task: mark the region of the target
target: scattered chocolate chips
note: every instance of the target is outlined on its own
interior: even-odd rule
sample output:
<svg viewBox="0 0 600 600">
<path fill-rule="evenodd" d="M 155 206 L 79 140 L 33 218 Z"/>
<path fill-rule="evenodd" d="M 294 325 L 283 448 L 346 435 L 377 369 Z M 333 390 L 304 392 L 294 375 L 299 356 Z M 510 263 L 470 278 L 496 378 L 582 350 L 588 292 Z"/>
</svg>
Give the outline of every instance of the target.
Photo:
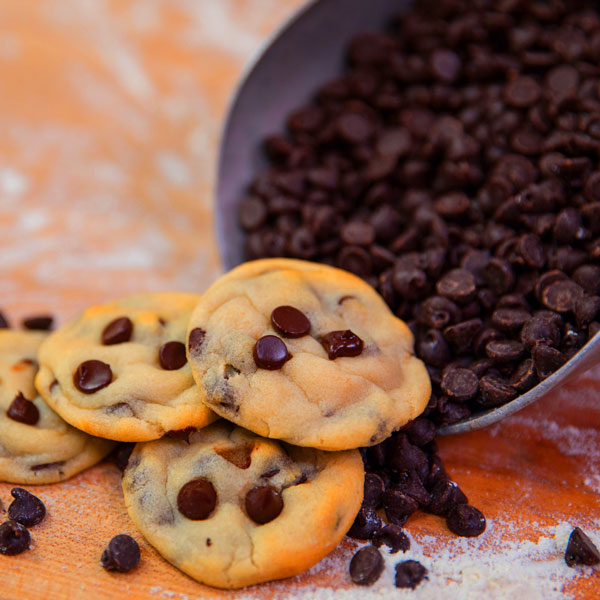
<svg viewBox="0 0 600 600">
<path fill-rule="evenodd" d="M 465 537 L 475 537 L 480 535 L 485 531 L 486 525 L 486 521 L 483 515 L 477 508 L 465 503 L 461 503 L 454 506 L 448 514 L 446 518 L 446 522 L 449 529 L 457 535 Z"/>
<path fill-rule="evenodd" d="M 600 553 L 595 545 L 587 535 L 577 526 L 570 535 L 565 553 L 565 561 L 568 566 L 572 567 L 579 564 L 583 565 L 592 566 L 600 563 Z"/>
<path fill-rule="evenodd" d="M 30 330 L 39 330 L 46 331 L 52 329 L 53 323 L 53 317 L 49 315 L 37 315 L 25 319 L 21 322 L 24 328 Z"/>
<path fill-rule="evenodd" d="M 46 514 L 46 509 L 44 503 L 36 496 L 24 489 L 18 487 L 11 490 L 11 495 L 15 498 L 8 508 L 8 517 L 14 521 L 19 523 L 29 528 L 41 522 L 44 518 Z"/>
<path fill-rule="evenodd" d="M 204 479 L 195 479 L 186 483 L 181 489 L 178 494 L 177 501 L 178 509 L 182 515 L 191 520 L 204 520 L 208 518 L 216 507 L 217 499 L 217 494 L 212 484 L 208 481 Z"/>
<path fill-rule="evenodd" d="M 296 338 L 304 336 L 309 333 L 311 325 L 309 320 L 303 312 L 291 306 L 279 306 L 272 311 L 271 316 L 271 322 L 274 328 L 282 335 L 289 338 Z"/>
<path fill-rule="evenodd" d="M 120 317 L 110 322 L 104 329 L 101 335 L 101 340 L 103 345 L 111 345 L 118 344 L 130 341 L 133 330 L 133 322 L 127 317 Z"/>
<path fill-rule="evenodd" d="M 103 552 L 101 558 L 101 566 L 108 571 L 128 572 L 134 569 L 140 563 L 140 549 L 138 543 L 130 536 L 123 533 L 112 538 L 107 547 Z"/>
<path fill-rule="evenodd" d="M 74 386 L 83 393 L 88 394 L 92 394 L 109 385 L 112 381 L 112 371 L 109 365 L 99 360 L 89 360 L 80 364 L 74 374 L 73 381 Z"/>
<path fill-rule="evenodd" d="M 292 357 L 283 341 L 277 337 L 272 335 L 268 335 L 260 338 L 256 343 L 254 347 L 253 355 L 256 365 L 260 368 L 271 370 L 276 370 L 282 368 L 285 363 Z"/>
<path fill-rule="evenodd" d="M 410 549 L 410 540 L 401 528 L 395 524 L 385 525 L 385 527 L 372 537 L 371 541 L 374 546 L 379 548 L 384 545 L 391 549 L 389 551 L 391 555 L 400 551 L 405 552 Z"/>
<path fill-rule="evenodd" d="M 360 355 L 363 350 L 364 344 L 363 340 L 350 330 L 341 330 L 339 331 L 333 331 L 326 334 L 321 337 L 321 343 L 327 353 L 330 360 L 334 360 L 340 357 L 354 357 Z"/>
<path fill-rule="evenodd" d="M 0 525 L 0 554 L 9 555 L 16 555 L 21 553 L 29 548 L 31 541 L 31 537 L 27 529 L 22 525 L 14 521 L 9 520 Z"/>
<path fill-rule="evenodd" d="M 354 583 L 360 585 L 373 585 L 379 578 L 384 568 L 384 560 L 377 548 L 370 546 L 365 546 L 357 551 L 351 560 L 349 568 L 350 576 Z"/>
<path fill-rule="evenodd" d="M 177 370 L 183 367 L 187 362 L 185 345 L 181 342 L 175 341 L 171 341 L 162 345 L 159 350 L 159 361 L 162 368 L 166 370 Z"/>
<path fill-rule="evenodd" d="M 283 499 L 280 493 L 274 488 L 270 486 L 261 486 L 250 489 L 246 495 L 244 504 L 247 515 L 255 522 L 261 525 L 269 522 L 277 518 L 283 509 Z"/>
<path fill-rule="evenodd" d="M 398 588 L 407 588 L 414 589 L 427 577 L 427 569 L 417 561 L 412 560 L 409 560 L 398 563 L 395 567 L 395 586 Z"/>
<path fill-rule="evenodd" d="M 39 419 L 39 412 L 34 403 L 25 398 L 25 396 L 20 391 L 12 401 L 6 413 L 10 419 L 29 425 L 34 425 L 38 423 Z"/>
</svg>

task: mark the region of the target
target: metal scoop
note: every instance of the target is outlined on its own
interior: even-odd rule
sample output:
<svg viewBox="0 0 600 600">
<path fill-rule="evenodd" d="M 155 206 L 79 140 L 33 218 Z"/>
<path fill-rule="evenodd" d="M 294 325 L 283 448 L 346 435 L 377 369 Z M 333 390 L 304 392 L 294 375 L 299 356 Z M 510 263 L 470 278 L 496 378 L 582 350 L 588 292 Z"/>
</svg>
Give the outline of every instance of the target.
<svg viewBox="0 0 600 600">
<path fill-rule="evenodd" d="M 382 30 L 392 16 L 412 6 L 411 0 L 318 0 L 308 4 L 274 36 L 247 71 L 234 94 L 226 120 L 221 142 L 217 179 L 215 208 L 217 241 L 224 268 L 229 269 L 244 261 L 243 245 L 244 235 L 238 223 L 237 206 L 252 179 L 268 166 L 262 150 L 262 142 L 266 136 L 283 129 L 287 115 L 302 103 L 308 101 L 319 85 L 340 75 L 343 69 L 345 51 L 349 40 L 359 32 L 367 30 Z M 441 428 L 438 432 L 443 435 L 470 431 L 492 424 L 534 402 L 551 390 L 600 361 L 600 336 L 596 335 L 589 343 L 559 370 L 528 392 L 499 407 L 479 413 L 463 421 Z"/>
</svg>

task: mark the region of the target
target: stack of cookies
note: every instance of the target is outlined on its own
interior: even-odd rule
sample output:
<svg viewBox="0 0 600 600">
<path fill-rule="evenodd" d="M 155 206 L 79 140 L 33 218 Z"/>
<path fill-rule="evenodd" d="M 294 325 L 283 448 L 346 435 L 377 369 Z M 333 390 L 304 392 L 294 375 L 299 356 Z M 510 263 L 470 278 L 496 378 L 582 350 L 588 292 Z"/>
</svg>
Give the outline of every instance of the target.
<svg viewBox="0 0 600 600">
<path fill-rule="evenodd" d="M 123 489 L 128 512 L 144 536 L 166 559 L 197 580 L 216 587 L 233 588 L 298 574 L 316 563 L 338 544 L 354 521 L 363 500 L 364 468 L 358 448 L 377 444 L 423 412 L 430 396 L 430 381 L 423 363 L 413 355 L 413 337 L 406 325 L 393 315 L 378 294 L 358 277 L 332 267 L 294 260 L 268 259 L 243 264 L 214 283 L 203 295 L 166 293 L 137 295 L 105 306 L 91 307 L 76 321 L 49 335 L 7 331 L 0 332 L 0 402 L 5 410 L 0 417 L 0 480 L 27 483 L 59 481 L 102 459 L 116 442 L 138 442 L 125 469 Z"/>
</svg>

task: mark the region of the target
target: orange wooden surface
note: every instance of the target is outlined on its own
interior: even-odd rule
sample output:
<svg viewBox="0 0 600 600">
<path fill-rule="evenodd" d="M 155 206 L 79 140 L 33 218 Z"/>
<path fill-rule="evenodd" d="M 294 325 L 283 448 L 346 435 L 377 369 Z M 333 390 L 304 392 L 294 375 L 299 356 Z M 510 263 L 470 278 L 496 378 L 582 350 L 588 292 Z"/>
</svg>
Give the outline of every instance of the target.
<svg viewBox="0 0 600 600">
<path fill-rule="evenodd" d="M 220 271 L 212 233 L 212 189 L 219 130 L 229 94 L 246 61 L 275 26 L 303 2 L 293 0 L 0 0 L 0 257 L 0 306 L 13 321 L 37 311 L 52 312 L 64 322 L 89 304 L 141 290 L 202 291 Z M 544 594 L 561 593 L 548 587 L 548 573 L 557 573 L 554 587 L 567 597 L 598 598 L 599 570 L 568 570 L 561 562 L 565 527 L 578 525 L 600 539 L 600 374 L 599 370 L 490 430 L 440 440 L 441 451 L 453 476 L 488 518 L 488 533 L 457 548 L 479 569 L 478 556 L 489 562 L 482 572 L 487 591 L 478 597 L 520 597 L 512 592 L 517 579 Z M 365 597 L 369 591 L 350 586 L 346 571 L 354 543 L 347 542 L 319 566 L 294 579 L 233 593 L 206 589 L 164 562 L 142 539 L 127 518 L 121 496 L 119 474 L 111 464 L 103 464 L 63 484 L 36 488 L 50 510 L 48 519 L 33 530 L 35 549 L 17 557 L 0 557 L 0 599 L 162 598 L 318 597 L 318 589 L 348 589 L 349 596 Z M 432 558 L 431 571 L 442 570 L 456 539 L 435 516 L 418 514 L 406 525 L 421 553 Z M 131 533 L 142 543 L 142 565 L 129 575 L 105 573 L 98 564 L 104 544 L 116 533 Z M 523 540 L 549 539 L 557 525 L 561 533 L 545 558 L 546 570 L 524 560 L 538 551 Z M 457 571 L 448 577 L 448 596 L 465 597 L 475 575 Z M 433 577 L 408 597 L 439 598 Z M 378 597 L 398 597 L 389 577 L 377 589 Z M 7 505 L 12 486 L 0 483 L 0 499 Z M 503 571 L 513 555 L 521 557 L 512 574 Z"/>
</svg>

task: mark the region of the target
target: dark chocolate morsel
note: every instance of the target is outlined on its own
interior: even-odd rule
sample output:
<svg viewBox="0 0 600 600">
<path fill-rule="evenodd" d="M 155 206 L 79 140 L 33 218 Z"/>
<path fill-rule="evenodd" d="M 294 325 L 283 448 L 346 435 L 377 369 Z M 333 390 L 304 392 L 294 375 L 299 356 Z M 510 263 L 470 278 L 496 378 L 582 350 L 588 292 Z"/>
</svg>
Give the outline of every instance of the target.
<svg viewBox="0 0 600 600">
<path fill-rule="evenodd" d="M 262 525 L 271 521 L 278 517 L 283 509 L 283 500 L 281 494 L 274 488 L 270 486 L 261 486 L 250 489 L 246 495 L 245 500 L 245 510 L 249 517 L 255 522 Z"/>
<path fill-rule="evenodd" d="M 188 349 L 191 355 L 196 355 L 200 354 L 206 335 L 206 331 L 201 328 L 195 328 L 190 331 L 188 342 Z"/>
<path fill-rule="evenodd" d="M 280 338 L 272 335 L 268 335 L 260 338 L 256 343 L 254 348 L 253 355 L 256 365 L 260 368 L 271 370 L 276 370 L 281 368 L 291 357 L 285 344 Z"/>
<path fill-rule="evenodd" d="M 392 524 L 387 525 L 372 538 L 372 544 L 377 547 L 384 545 L 390 548 L 390 555 L 400 551 L 407 552 L 410 548 L 410 540 L 401 528 L 398 525 Z"/>
<path fill-rule="evenodd" d="M 408 560 L 398 563 L 395 567 L 395 586 L 398 588 L 406 588 L 415 589 L 426 577 L 427 573 L 427 569 L 417 561 L 412 560 Z"/>
<path fill-rule="evenodd" d="M 10 327 L 9 323 L 5 315 L 0 311 L 0 329 L 5 329 Z"/>
<path fill-rule="evenodd" d="M 80 364 L 73 376 L 73 382 L 75 387 L 82 392 L 86 394 L 92 394 L 109 385 L 112 381 L 112 371 L 109 365 L 99 360 L 89 360 Z"/>
<path fill-rule="evenodd" d="M 565 561 L 568 566 L 572 567 L 578 564 L 592 566 L 600 563 L 600 553 L 595 545 L 587 535 L 577 526 L 570 535 L 565 553 Z"/>
<path fill-rule="evenodd" d="M 39 330 L 46 331 L 51 329 L 53 324 L 53 317 L 49 315 L 37 315 L 25 319 L 22 321 L 23 327 L 29 330 Z"/>
<path fill-rule="evenodd" d="M 283 337 L 296 338 L 304 336 L 309 333 L 311 325 L 309 320 L 303 312 L 291 306 L 279 306 L 272 311 L 271 316 L 271 322 L 273 326 Z"/>
<path fill-rule="evenodd" d="M 171 341 L 162 345 L 159 351 L 159 361 L 162 368 L 166 370 L 177 370 L 183 367 L 187 362 L 185 345 L 181 342 L 175 341 Z"/>
<path fill-rule="evenodd" d="M 181 489 L 178 494 L 177 503 L 180 513 L 190 520 L 204 520 L 209 517 L 215 508 L 217 501 L 217 494 L 213 485 L 208 481 L 204 479 L 195 479 L 186 483 Z"/>
<path fill-rule="evenodd" d="M 486 521 L 482 513 L 476 508 L 468 504 L 463 503 L 455 505 L 446 517 L 446 522 L 449 529 L 457 535 L 467 537 L 473 537 L 478 536 L 485 531 L 486 525 Z"/>
<path fill-rule="evenodd" d="M 112 538 L 101 556 L 101 564 L 103 568 L 109 571 L 128 572 L 135 568 L 139 564 L 140 558 L 140 549 L 138 543 L 130 536 L 123 533 Z"/>
<path fill-rule="evenodd" d="M 18 487 L 11 490 L 11 495 L 15 498 L 8 508 L 8 517 L 13 520 L 29 528 L 41 522 L 44 518 L 46 514 L 46 509 L 44 504 L 40 499 L 23 488 Z"/>
<path fill-rule="evenodd" d="M 21 553 L 28 549 L 31 541 L 31 537 L 27 529 L 22 525 L 14 521 L 9 520 L 0 525 L 0 554 L 9 555 L 16 555 Z"/>
<path fill-rule="evenodd" d="M 363 340 L 350 330 L 331 331 L 321 337 L 321 343 L 328 354 L 329 359 L 333 360 L 340 357 L 355 357 L 362 353 L 364 345 Z"/>
<path fill-rule="evenodd" d="M 131 320 L 127 317 L 119 317 L 108 324 L 104 329 L 101 336 L 102 345 L 112 345 L 130 341 L 133 330 L 133 325 Z"/>
<path fill-rule="evenodd" d="M 10 419 L 29 425 L 35 425 L 39 420 L 39 412 L 34 403 L 25 398 L 23 394 L 19 392 L 12 401 L 6 413 Z"/>
<path fill-rule="evenodd" d="M 372 585 L 378 580 L 384 568 L 384 560 L 377 548 L 369 545 L 358 550 L 351 560 L 349 567 L 350 577 L 355 584 L 362 585 Z"/>
<path fill-rule="evenodd" d="M 351 527 L 347 533 L 348 536 L 355 539 L 364 540 L 370 539 L 380 531 L 382 527 L 382 522 L 381 518 L 375 510 L 363 507 L 359 511 Z"/>
</svg>

